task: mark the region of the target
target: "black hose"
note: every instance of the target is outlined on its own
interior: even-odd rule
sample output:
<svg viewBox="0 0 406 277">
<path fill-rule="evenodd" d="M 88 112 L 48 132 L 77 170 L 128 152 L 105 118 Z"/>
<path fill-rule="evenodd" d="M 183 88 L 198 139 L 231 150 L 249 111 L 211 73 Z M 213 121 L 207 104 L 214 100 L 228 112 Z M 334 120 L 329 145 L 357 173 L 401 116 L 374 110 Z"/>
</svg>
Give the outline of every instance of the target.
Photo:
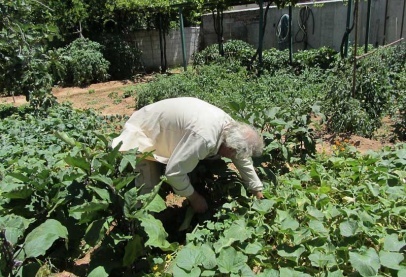
<svg viewBox="0 0 406 277">
<path fill-rule="evenodd" d="M 278 39 L 278 43 L 282 43 L 286 42 L 289 32 L 289 16 L 286 14 L 284 14 L 279 18 L 278 23 L 276 29 L 276 35 Z"/>
<path fill-rule="evenodd" d="M 299 17 L 298 21 L 299 29 L 295 36 L 295 41 L 300 43 L 303 42 L 304 44 L 304 49 L 306 50 L 308 46 L 308 39 L 307 26 L 307 22 L 311 15 L 312 19 L 312 28 L 313 26 L 312 34 L 314 34 L 314 16 L 313 11 L 307 6 L 305 6 L 300 9 L 299 13 Z M 302 37 L 298 38 L 301 32 L 303 32 Z"/>
<path fill-rule="evenodd" d="M 345 57 L 344 50 L 345 43 L 353 29 L 355 24 L 355 10 L 354 8 L 353 15 L 353 19 L 352 26 L 350 27 L 346 27 L 346 30 L 343 36 L 342 41 L 340 47 L 340 55 L 342 59 Z"/>
</svg>

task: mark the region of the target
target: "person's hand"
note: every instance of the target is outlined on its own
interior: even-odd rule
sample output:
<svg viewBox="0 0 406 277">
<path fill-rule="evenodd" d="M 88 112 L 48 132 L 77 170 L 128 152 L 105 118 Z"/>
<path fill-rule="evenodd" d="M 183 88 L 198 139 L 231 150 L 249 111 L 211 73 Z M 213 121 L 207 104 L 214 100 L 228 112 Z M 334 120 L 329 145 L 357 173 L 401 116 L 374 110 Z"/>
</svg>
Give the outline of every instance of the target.
<svg viewBox="0 0 406 277">
<path fill-rule="evenodd" d="M 203 213 L 207 211 L 208 207 L 208 205 L 204 197 L 203 197 L 195 191 L 194 191 L 192 195 L 188 197 L 187 197 L 191 205 L 195 212 L 199 213 Z"/>
<path fill-rule="evenodd" d="M 254 191 L 252 192 L 254 196 L 258 199 L 263 199 L 264 197 L 262 191 Z"/>
</svg>

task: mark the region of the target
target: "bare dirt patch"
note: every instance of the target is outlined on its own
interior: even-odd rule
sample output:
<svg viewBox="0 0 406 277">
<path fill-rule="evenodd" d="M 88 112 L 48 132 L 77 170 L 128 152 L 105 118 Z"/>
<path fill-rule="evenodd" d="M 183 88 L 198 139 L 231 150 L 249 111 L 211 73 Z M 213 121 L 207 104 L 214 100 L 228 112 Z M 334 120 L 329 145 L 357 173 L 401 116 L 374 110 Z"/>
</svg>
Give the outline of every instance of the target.
<svg viewBox="0 0 406 277">
<path fill-rule="evenodd" d="M 342 150 L 346 147 L 350 146 L 354 146 L 359 152 L 364 154 L 370 151 L 378 151 L 385 146 L 389 146 L 393 145 L 392 143 L 371 139 L 366 138 L 355 135 L 334 135 L 328 134 L 322 136 L 319 140 L 316 146 L 317 153 L 321 153 L 331 155 L 334 151 L 338 151 Z"/>
<path fill-rule="evenodd" d="M 52 91 L 54 95 L 59 103 L 71 102 L 73 107 L 77 109 L 93 109 L 104 115 L 120 114 L 123 115 L 131 115 L 135 109 L 135 100 L 133 96 L 135 93 L 136 85 L 140 83 L 129 81 L 112 81 L 108 82 L 95 84 L 85 87 L 54 87 Z M 12 103 L 16 106 L 27 104 L 25 96 L 17 96 L 13 97 L 4 97 L 0 98 L 0 104 Z"/>
</svg>

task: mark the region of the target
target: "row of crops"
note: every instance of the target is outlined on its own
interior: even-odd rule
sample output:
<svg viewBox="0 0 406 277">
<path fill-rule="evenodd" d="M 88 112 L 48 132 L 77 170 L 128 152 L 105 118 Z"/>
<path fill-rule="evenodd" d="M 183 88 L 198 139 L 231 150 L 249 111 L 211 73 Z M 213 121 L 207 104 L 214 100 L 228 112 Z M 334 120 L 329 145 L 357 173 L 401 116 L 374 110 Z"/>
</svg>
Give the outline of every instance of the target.
<svg viewBox="0 0 406 277">
<path fill-rule="evenodd" d="M 351 94 L 352 79 L 351 62 L 342 60 L 333 50 L 327 48 L 296 53 L 294 65 L 289 63 L 287 53 L 274 50 L 264 52 L 264 64 L 258 65 L 249 59 L 256 51 L 238 40 L 224 44 L 225 56 L 218 55 L 215 48 L 209 48 L 195 55 L 193 68 L 184 73 L 158 76 L 152 81 L 136 88 L 137 108 L 168 97 L 195 96 L 221 107 L 237 119 L 251 123 L 262 130 L 265 142 L 264 154 L 253 162 L 265 187 L 265 200 L 256 200 L 243 188 L 237 174 L 227 166 L 226 160 L 214 165 L 201 164 L 191 176 L 195 186 L 207 196 L 210 208 L 209 214 L 191 216 L 189 207 L 167 208 L 164 200 L 167 187 L 163 181 L 150 195 L 140 195 L 133 185 L 135 165 L 144 157 L 135 157 L 135 152 L 122 153 L 110 147 L 111 139 L 118 135 L 126 118 L 121 116 L 102 116 L 91 110 L 80 111 L 62 103 L 42 112 L 28 107 L 16 108 L 9 106 L 0 107 L 0 255 L 0 276 L 45 276 L 64 271 L 80 276 L 406 276 L 406 146 L 404 142 L 406 95 L 406 46 L 380 49 L 358 63 L 357 94 Z M 372 137 L 381 126 L 383 117 L 390 118 L 391 126 L 386 138 L 393 141 L 393 146 L 362 155 L 347 141 L 337 142 L 332 154 L 316 153 L 316 144 L 320 134 L 345 132 Z M 185 225 L 184 218 L 191 220 Z"/>
</svg>

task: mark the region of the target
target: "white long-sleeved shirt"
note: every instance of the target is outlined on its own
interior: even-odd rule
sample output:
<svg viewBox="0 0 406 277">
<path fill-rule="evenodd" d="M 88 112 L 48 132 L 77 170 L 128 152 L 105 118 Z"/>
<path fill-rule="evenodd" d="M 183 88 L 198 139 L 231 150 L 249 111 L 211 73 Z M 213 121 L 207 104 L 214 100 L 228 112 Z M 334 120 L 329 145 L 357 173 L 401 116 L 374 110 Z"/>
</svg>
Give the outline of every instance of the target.
<svg viewBox="0 0 406 277">
<path fill-rule="evenodd" d="M 126 151 L 136 148 L 141 152 L 153 151 L 154 160 L 167 165 L 165 173 L 168 182 L 177 194 L 187 197 L 191 195 L 194 191 L 187 174 L 191 172 L 197 165 L 199 161 L 217 154 L 222 143 L 222 132 L 225 126 L 233 120 L 229 115 L 222 110 L 197 98 L 185 97 L 163 100 L 144 107 L 133 114 L 125 124 L 121 135 L 113 140 L 112 144 L 113 148 L 123 141 L 120 151 Z M 252 191 L 262 191 L 263 186 L 254 169 L 251 159 L 232 159 L 234 164 L 238 170 L 245 185 Z"/>
</svg>

